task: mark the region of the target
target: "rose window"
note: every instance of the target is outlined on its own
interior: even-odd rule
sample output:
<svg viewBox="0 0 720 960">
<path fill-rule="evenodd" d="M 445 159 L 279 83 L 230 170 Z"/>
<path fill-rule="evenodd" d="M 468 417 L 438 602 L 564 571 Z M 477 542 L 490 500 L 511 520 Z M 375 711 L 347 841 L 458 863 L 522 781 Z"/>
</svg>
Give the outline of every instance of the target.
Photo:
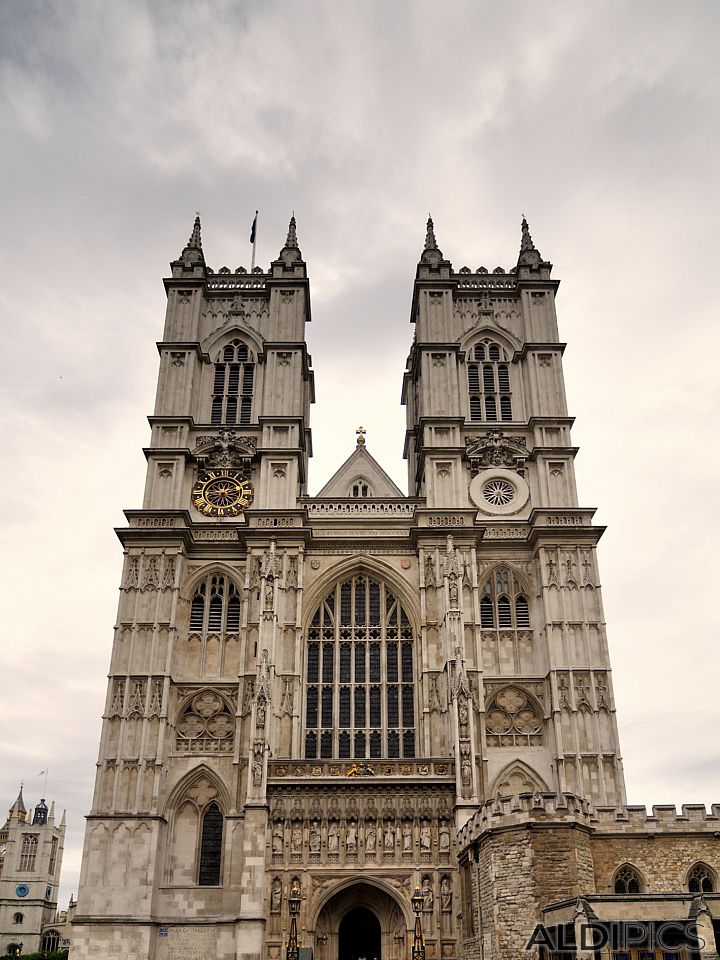
<svg viewBox="0 0 720 960">
<path fill-rule="evenodd" d="M 176 749 L 185 753 L 226 753 L 231 751 L 235 728 L 235 719 L 225 701 L 214 692 L 206 691 L 194 697 L 184 709 L 177 723 Z"/>
<path fill-rule="evenodd" d="M 543 724 L 541 710 L 532 698 L 516 687 L 505 687 L 492 698 L 486 708 L 486 727 L 488 744 L 494 746 L 541 745 Z"/>
<path fill-rule="evenodd" d="M 482 491 L 484 499 L 492 506 L 505 506 L 512 502 L 515 496 L 515 491 L 512 485 L 506 480 L 497 478 L 487 482 L 484 486 Z"/>
</svg>

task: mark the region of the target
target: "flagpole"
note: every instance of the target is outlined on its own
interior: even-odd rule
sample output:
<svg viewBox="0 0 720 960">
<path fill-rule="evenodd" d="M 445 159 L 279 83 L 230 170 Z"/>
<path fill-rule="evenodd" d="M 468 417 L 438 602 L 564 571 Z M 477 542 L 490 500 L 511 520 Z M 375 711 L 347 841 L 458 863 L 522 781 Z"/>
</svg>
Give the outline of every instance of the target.
<svg viewBox="0 0 720 960">
<path fill-rule="evenodd" d="M 257 224 L 258 216 L 258 212 L 256 209 L 255 217 L 253 222 L 252 235 L 252 249 L 251 268 L 251 272 L 255 269 L 256 247 Z"/>
</svg>

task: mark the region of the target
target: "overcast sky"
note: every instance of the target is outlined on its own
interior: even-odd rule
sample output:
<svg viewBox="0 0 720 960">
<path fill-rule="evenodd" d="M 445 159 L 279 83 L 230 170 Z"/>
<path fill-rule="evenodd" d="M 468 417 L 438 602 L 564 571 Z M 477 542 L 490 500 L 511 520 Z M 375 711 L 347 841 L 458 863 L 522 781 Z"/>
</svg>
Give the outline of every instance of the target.
<svg viewBox="0 0 720 960">
<path fill-rule="evenodd" d="M 316 376 L 310 492 L 316 492 L 354 446 L 356 426 L 366 426 L 369 449 L 404 489 L 402 374 L 413 330 L 408 321 L 412 281 L 431 210 L 439 244 L 455 267 L 511 267 L 517 260 L 521 214 L 527 214 L 535 243 L 561 280 L 558 311 L 575 444 L 581 505 L 598 507 L 597 522 L 607 525 L 600 560 L 629 800 L 640 804 L 720 801 L 718 675 L 718 375 L 720 328 L 717 305 L 719 125 L 718 2 L 487 3 L 475 2 L 94 2 L 6 0 L 0 4 L 0 120 L 2 191 L 2 391 L 4 475 L 2 548 L 4 629 L 0 651 L 0 803 L 10 805 L 23 778 L 27 801 L 36 802 L 49 764 L 48 794 L 69 814 L 61 903 L 77 888 L 84 817 L 90 805 L 122 555 L 112 527 L 124 524 L 122 509 L 140 506 L 156 378 L 165 302 L 161 279 L 186 242 L 196 210 L 201 210 L 205 256 L 212 267 L 250 265 L 249 227 L 259 208 L 258 262 L 265 267 L 279 253 L 293 209 L 311 280 L 313 319 L 307 334 Z"/>
</svg>

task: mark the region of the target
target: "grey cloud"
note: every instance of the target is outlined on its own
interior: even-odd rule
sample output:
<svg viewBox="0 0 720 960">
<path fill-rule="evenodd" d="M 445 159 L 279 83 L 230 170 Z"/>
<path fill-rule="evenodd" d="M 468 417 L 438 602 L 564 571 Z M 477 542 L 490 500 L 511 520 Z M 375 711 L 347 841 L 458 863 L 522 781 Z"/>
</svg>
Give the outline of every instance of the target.
<svg viewBox="0 0 720 960">
<path fill-rule="evenodd" d="M 89 810 L 121 558 L 112 530 L 142 499 L 146 419 L 152 408 L 165 303 L 161 279 L 187 239 L 196 208 L 202 212 L 205 250 L 213 267 L 249 265 L 248 233 L 253 211 L 260 208 L 259 261 L 267 264 L 281 247 L 293 208 L 311 279 L 314 319 L 307 333 L 317 378 L 311 487 L 317 490 L 353 447 L 355 428 L 363 421 L 371 451 L 403 486 L 401 378 L 413 331 L 408 319 L 411 288 L 428 210 L 433 212 L 440 246 L 456 266 L 510 266 L 518 255 L 520 214 L 526 213 L 539 249 L 557 265 L 559 326 L 568 343 L 565 365 L 582 503 L 599 506 L 597 521 L 610 525 L 599 551 L 631 801 L 651 802 L 716 800 L 717 656 L 718 615 L 714 595 L 717 381 L 715 358 L 720 348 L 714 292 L 718 147 L 717 11 L 715 3 L 553 3 L 531 17 L 525 4 L 452 3 L 440 19 L 435 3 L 307 3 L 290 19 L 284 3 L 7 2 L 0 48 L 0 134 L 3 140 L 3 280 L 0 299 L 5 337 L 0 373 L 6 489 L 2 547 L 7 605 L 0 668 L 13 681 L 0 706 L 0 798 L 14 799 L 18 780 L 51 765 L 48 792 L 70 811 L 63 898 L 77 885 L 83 816 Z"/>
</svg>

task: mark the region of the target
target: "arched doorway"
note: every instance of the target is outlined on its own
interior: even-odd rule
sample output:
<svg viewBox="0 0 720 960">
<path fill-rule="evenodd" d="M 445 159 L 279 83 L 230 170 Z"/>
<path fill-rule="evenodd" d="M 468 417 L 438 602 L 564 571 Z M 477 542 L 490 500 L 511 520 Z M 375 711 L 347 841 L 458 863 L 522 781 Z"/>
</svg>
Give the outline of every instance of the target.
<svg viewBox="0 0 720 960">
<path fill-rule="evenodd" d="M 366 907 L 359 906 L 350 910 L 340 922 L 338 940 L 338 960 L 381 960 L 381 933 L 380 922 L 374 913 Z"/>
<path fill-rule="evenodd" d="M 319 905 L 314 924 L 314 960 L 380 960 L 406 960 L 412 937 L 412 914 L 402 895 L 392 889 L 386 881 L 372 882 L 352 881 L 336 887 L 335 892 L 325 896 Z"/>
</svg>

